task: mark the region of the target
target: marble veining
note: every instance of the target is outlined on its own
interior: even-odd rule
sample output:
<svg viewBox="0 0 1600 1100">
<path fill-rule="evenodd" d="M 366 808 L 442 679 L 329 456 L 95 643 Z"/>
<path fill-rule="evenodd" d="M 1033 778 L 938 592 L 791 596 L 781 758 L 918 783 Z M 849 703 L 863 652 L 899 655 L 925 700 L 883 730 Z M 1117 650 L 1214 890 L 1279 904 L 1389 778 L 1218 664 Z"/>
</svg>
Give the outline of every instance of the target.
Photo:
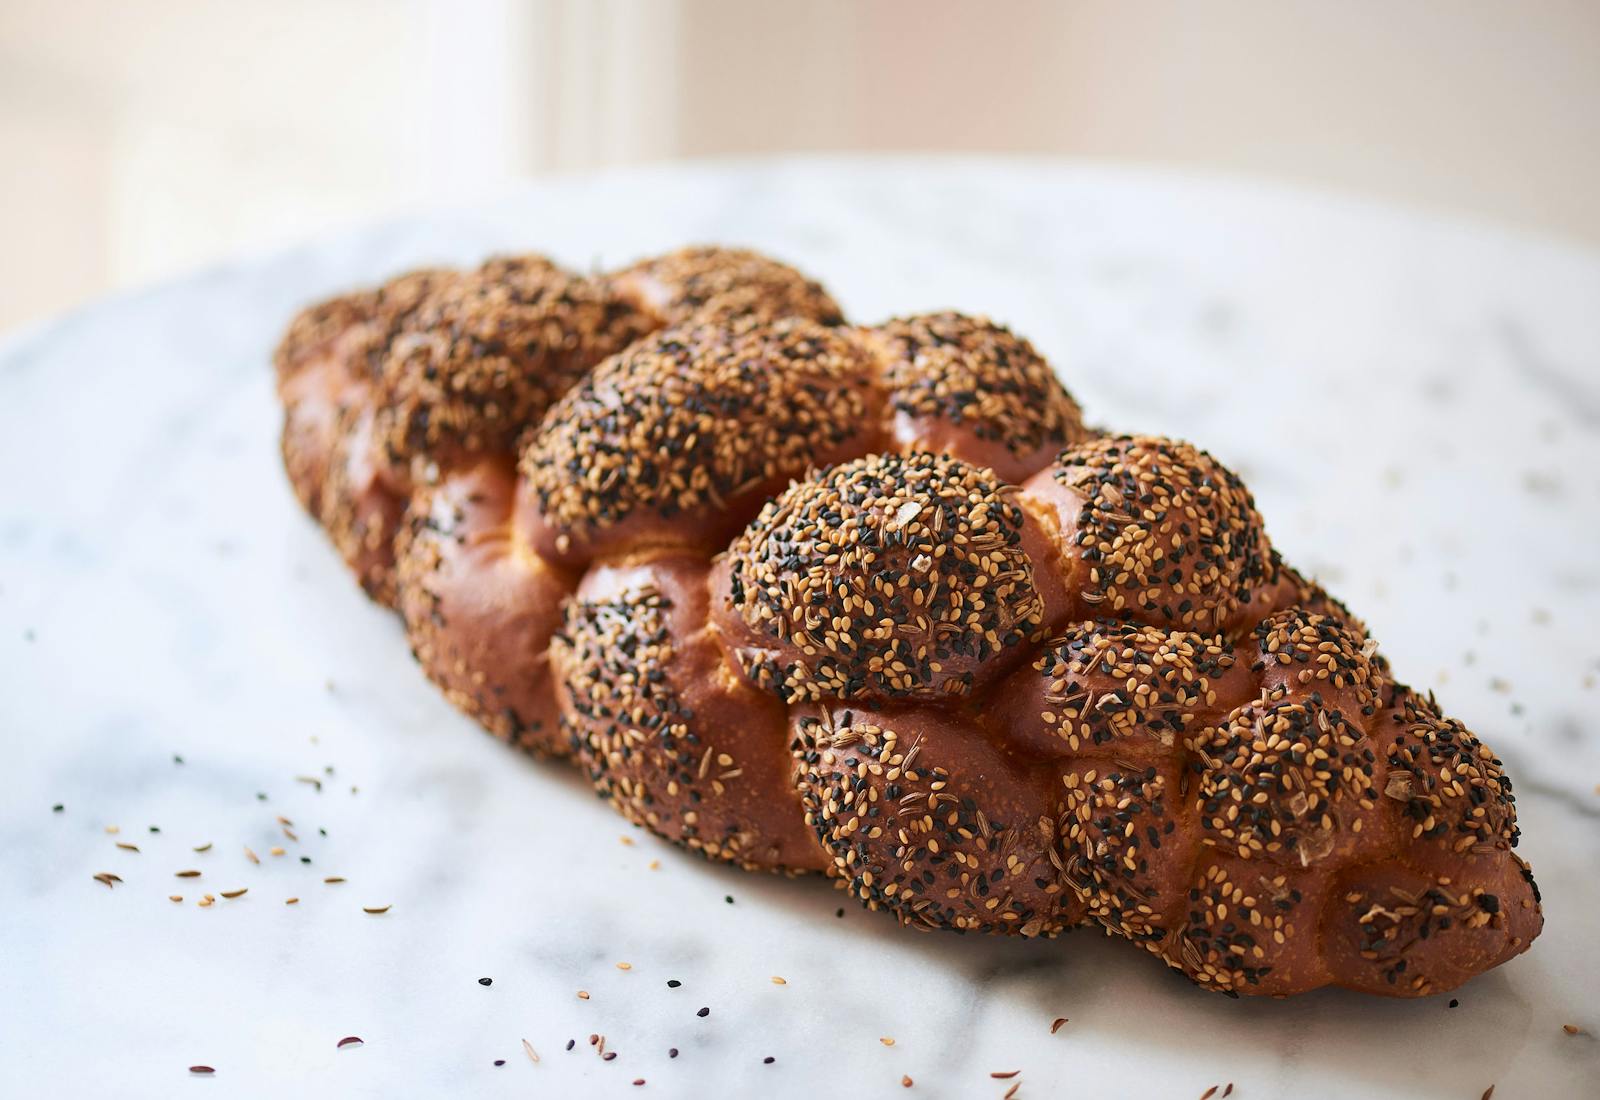
<svg viewBox="0 0 1600 1100">
<path fill-rule="evenodd" d="M 1600 1093 L 1600 739 L 1594 734 L 1600 655 L 1600 254 L 1410 211 L 1240 183 L 1054 162 L 895 158 L 667 167 L 540 185 L 477 208 L 382 224 L 104 302 L 0 343 L 0 674 L 6 687 L 0 777 L 0 1093 L 144 1097 L 326 1095 L 993 1096 L 1193 1096 L 1231 1081 L 1239 1098 L 1283 1096 L 1566 1097 Z M 1093 422 L 1194 438 L 1247 477 L 1278 546 L 1366 617 L 1402 677 L 1427 688 L 1493 744 L 1515 778 L 1524 845 L 1545 894 L 1547 930 L 1530 953 L 1448 997 L 1392 1004 L 1331 990 L 1284 1002 L 1235 1001 L 1199 992 L 1152 960 L 1084 930 L 1047 944 L 904 932 L 819 882 L 752 877 L 690 859 L 620 821 L 571 774 L 516 757 L 454 714 L 411 664 L 398 623 L 366 602 L 292 499 L 279 469 L 268 352 L 294 308 L 316 296 L 423 262 L 470 262 L 490 251 L 542 249 L 573 265 L 611 264 L 694 240 L 750 243 L 821 277 L 856 319 L 956 305 L 1010 322 L 1049 355 Z"/>
</svg>

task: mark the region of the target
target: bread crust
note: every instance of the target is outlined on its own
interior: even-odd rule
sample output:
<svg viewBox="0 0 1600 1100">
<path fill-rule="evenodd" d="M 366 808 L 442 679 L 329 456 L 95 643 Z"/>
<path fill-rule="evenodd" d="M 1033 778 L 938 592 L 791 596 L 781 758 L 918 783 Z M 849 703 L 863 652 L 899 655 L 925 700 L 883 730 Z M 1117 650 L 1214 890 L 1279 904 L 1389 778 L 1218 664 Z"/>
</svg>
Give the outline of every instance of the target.
<svg viewBox="0 0 1600 1100">
<path fill-rule="evenodd" d="M 1277 556 L 1244 483 L 1211 455 L 1178 439 L 1093 432 L 1047 363 L 1025 340 L 987 320 L 948 312 L 851 327 L 820 285 L 752 252 L 698 247 L 589 278 L 534 257 L 498 260 L 463 274 L 424 272 L 310 308 L 291 327 L 276 355 L 289 480 L 374 598 L 398 606 L 418 661 L 451 701 L 497 735 L 539 755 L 571 757 L 626 818 L 710 859 L 783 872 L 826 871 L 863 902 L 917 928 L 1042 937 L 1087 924 L 1140 945 L 1203 987 L 1230 994 L 1290 994 L 1330 984 L 1397 997 L 1442 992 L 1526 949 L 1543 925 L 1536 885 L 1518 856 L 1514 796 L 1501 764 L 1475 735 L 1396 679 L 1359 618 Z"/>
</svg>

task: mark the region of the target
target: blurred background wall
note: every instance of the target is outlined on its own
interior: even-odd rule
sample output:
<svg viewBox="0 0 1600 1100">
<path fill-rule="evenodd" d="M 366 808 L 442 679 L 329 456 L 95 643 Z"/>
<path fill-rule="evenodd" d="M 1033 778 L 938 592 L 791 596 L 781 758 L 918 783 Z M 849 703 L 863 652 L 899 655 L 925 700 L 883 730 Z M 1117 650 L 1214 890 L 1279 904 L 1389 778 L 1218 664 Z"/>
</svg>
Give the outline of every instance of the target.
<svg viewBox="0 0 1600 1100">
<path fill-rule="evenodd" d="M 108 289 L 176 272 L 231 253 L 283 244 L 344 222 L 505 189 L 524 177 L 670 158 L 801 151 L 961 151 L 1065 154 L 1295 181 L 1479 216 L 1600 245 L 1600 3 L 1589 0 L 1064 0 L 273 0 L 269 3 L 216 0 L 0 0 L 0 328 L 44 316 Z"/>
</svg>

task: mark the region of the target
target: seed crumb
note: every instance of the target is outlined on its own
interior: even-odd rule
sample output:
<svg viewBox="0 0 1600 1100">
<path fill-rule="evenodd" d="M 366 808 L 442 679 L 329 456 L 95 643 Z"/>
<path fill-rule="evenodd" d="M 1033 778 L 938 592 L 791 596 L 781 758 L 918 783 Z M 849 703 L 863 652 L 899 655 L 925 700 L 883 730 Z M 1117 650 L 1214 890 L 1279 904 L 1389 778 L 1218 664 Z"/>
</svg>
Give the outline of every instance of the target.
<svg viewBox="0 0 1600 1100">
<path fill-rule="evenodd" d="M 891 1047 L 895 1045 L 896 1040 L 891 1037 L 881 1037 L 879 1041 L 883 1045 L 887 1047 Z"/>
<path fill-rule="evenodd" d="M 588 991 L 579 989 L 577 992 L 578 999 L 586 1001 L 590 999 L 590 995 Z"/>
</svg>

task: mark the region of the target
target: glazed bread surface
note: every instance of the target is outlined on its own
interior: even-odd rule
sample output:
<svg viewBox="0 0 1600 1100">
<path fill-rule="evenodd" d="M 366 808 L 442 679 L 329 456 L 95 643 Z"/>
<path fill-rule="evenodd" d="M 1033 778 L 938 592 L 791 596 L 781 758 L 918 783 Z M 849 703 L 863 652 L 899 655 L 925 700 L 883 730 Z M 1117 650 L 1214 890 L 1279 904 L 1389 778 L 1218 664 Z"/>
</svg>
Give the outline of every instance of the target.
<svg viewBox="0 0 1600 1100">
<path fill-rule="evenodd" d="M 285 464 L 295 491 L 374 598 L 398 608 L 419 662 L 452 702 L 499 736 L 538 754 L 572 759 L 627 818 L 707 857 L 751 868 L 828 873 L 865 903 L 917 928 L 1048 936 L 1086 924 L 1138 943 L 1204 987 L 1233 994 L 1289 994 L 1327 985 L 1408 997 L 1446 990 L 1526 949 L 1542 925 L 1536 887 L 1519 857 L 1512 786 L 1489 748 L 1425 697 L 1397 682 L 1359 619 L 1279 558 L 1243 482 L 1206 452 L 1179 440 L 1093 432 L 1050 366 L 1026 340 L 985 319 L 940 312 L 854 328 L 817 283 L 755 252 L 697 247 L 591 278 L 536 257 L 496 259 L 471 272 L 422 271 L 309 308 L 294 321 L 277 353 Z"/>
</svg>

